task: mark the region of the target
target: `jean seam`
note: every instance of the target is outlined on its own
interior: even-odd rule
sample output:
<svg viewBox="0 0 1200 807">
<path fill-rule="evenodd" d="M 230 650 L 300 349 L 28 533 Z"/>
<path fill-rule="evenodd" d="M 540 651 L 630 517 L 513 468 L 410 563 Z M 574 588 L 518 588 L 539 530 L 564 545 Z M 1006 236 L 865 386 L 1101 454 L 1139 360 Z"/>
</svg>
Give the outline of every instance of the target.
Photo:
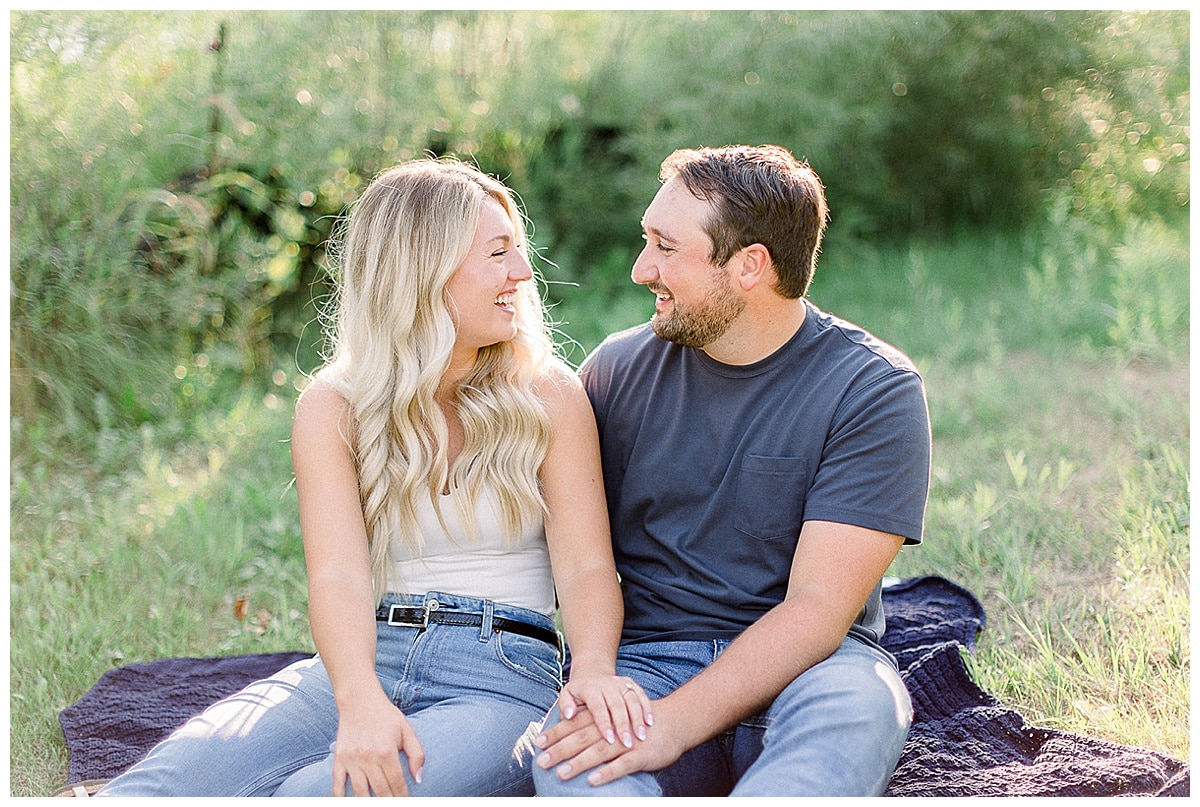
<svg viewBox="0 0 1200 807">
<path fill-rule="evenodd" d="M 407 644 L 404 660 L 399 672 L 391 688 L 391 699 L 398 709 L 406 709 L 419 698 L 424 689 L 423 682 L 428 680 L 428 670 L 433 664 L 432 659 L 439 655 L 434 648 L 424 648 L 423 645 L 435 641 L 435 634 L 427 629 L 420 629 Z M 436 635 L 440 645 L 441 634 Z"/>
<path fill-rule="evenodd" d="M 482 797 L 491 797 L 500 794 L 508 793 L 513 790 L 514 790 L 518 782 L 511 782 L 504 786 L 493 788 L 490 792 L 482 794 Z M 533 775 L 531 770 L 525 778 L 529 781 L 530 789 L 533 789 Z"/>
<path fill-rule="evenodd" d="M 286 765 L 281 765 L 263 774 L 236 794 L 237 797 L 245 797 L 254 795 L 257 790 L 273 780 L 279 779 L 280 774 L 284 774 L 280 782 L 303 768 L 327 758 L 331 752 L 326 750 L 303 757 L 299 761 L 290 759 Z M 292 696 L 297 696 L 302 698 L 319 709 L 323 706 L 322 701 L 298 686 L 291 686 Z"/>
<path fill-rule="evenodd" d="M 328 757 L 331 752 L 326 752 L 310 755 L 298 760 L 290 760 L 288 765 L 282 765 L 265 773 L 238 792 L 233 797 L 250 797 L 260 795 L 271 795 L 258 793 L 259 790 L 269 783 L 276 780 L 277 787 L 289 776 L 308 766 L 322 761 Z"/>
</svg>

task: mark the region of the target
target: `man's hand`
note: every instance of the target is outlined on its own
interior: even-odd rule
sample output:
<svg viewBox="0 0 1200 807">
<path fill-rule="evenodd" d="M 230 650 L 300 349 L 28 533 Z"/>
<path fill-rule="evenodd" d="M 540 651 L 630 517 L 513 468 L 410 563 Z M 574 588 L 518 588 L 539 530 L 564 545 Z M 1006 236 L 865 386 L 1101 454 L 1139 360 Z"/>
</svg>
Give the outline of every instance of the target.
<svg viewBox="0 0 1200 807">
<path fill-rule="evenodd" d="M 537 758 L 537 764 L 544 769 L 554 768 L 560 779 L 567 780 L 587 771 L 591 771 L 586 780 L 593 785 L 605 784 L 633 772 L 659 770 L 675 762 L 689 746 L 676 739 L 670 711 L 663 708 L 664 699 L 654 703 L 655 725 L 647 730 L 645 739 L 638 738 L 630 747 L 606 741 L 588 709 L 580 710 L 573 718 L 557 723 L 535 739 L 534 744 L 543 751 Z"/>
</svg>

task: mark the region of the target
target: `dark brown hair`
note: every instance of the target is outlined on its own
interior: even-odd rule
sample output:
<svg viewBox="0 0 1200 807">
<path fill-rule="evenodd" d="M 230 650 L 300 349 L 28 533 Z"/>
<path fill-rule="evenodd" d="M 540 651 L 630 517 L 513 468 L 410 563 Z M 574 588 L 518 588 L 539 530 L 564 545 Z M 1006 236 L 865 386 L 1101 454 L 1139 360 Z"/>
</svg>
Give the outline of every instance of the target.
<svg viewBox="0 0 1200 807">
<path fill-rule="evenodd" d="M 703 227 L 714 243 L 710 259 L 719 266 L 726 264 L 739 249 L 759 242 L 769 251 L 778 279 L 776 290 L 786 298 L 799 298 L 805 294 L 812 279 L 828 212 L 821 180 L 805 161 L 798 160 L 786 149 L 777 145 L 749 146 L 740 145 L 717 148 L 679 149 L 663 160 L 659 177 L 664 183 L 677 176 L 694 196 L 712 203 L 715 213 Z"/>
</svg>

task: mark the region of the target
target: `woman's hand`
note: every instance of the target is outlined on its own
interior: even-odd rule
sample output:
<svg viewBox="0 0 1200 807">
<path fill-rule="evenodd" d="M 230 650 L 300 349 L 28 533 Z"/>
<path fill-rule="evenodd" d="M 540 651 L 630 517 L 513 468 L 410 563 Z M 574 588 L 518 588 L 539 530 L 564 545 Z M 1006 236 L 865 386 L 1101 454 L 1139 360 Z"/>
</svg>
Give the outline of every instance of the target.
<svg viewBox="0 0 1200 807">
<path fill-rule="evenodd" d="M 591 714 L 596 727 L 609 744 L 619 742 L 626 748 L 632 748 L 635 736 L 643 741 L 646 737 L 646 728 L 654 723 L 649 698 L 638 684 L 626 676 L 608 675 L 587 675 L 579 677 L 575 676 L 563 687 L 558 699 L 560 712 L 565 720 L 570 720 L 582 709 L 586 708 Z"/>
<path fill-rule="evenodd" d="M 425 759 L 424 752 L 415 732 L 403 713 L 379 689 L 378 696 L 356 699 L 355 703 L 339 709 L 339 723 L 333 755 L 333 795 L 345 796 L 347 779 L 354 796 L 408 796 L 408 791 L 400 760 L 401 751 L 406 755 L 411 776 L 418 784 L 422 779 L 422 770 Z"/>
</svg>

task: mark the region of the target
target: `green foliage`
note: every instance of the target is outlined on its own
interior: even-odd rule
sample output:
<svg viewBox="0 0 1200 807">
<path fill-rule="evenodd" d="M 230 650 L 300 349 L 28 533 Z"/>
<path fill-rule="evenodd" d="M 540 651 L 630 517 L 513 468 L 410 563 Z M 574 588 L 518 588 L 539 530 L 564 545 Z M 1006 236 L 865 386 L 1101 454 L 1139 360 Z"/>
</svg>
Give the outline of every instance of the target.
<svg viewBox="0 0 1200 807">
<path fill-rule="evenodd" d="M 1136 217 L 1177 217 L 1189 199 L 1187 14 L 1178 12 L 535 12 L 531 11 L 261 12 L 111 12 L 15 11 L 10 23 L 14 411 L 27 423 L 51 411 L 72 435 L 100 424 L 99 407 L 126 424 L 159 417 L 173 403 L 161 379 L 203 355 L 228 374 L 261 379 L 281 364 L 313 369 L 320 340 L 315 307 L 326 293 L 324 244 L 333 223 L 376 171 L 425 153 L 465 155 L 510 182 L 523 197 L 543 252 L 549 300 L 578 320 L 571 337 L 588 346 L 601 335 L 588 304 L 602 299 L 632 317 L 643 308 L 625 286 L 643 208 L 655 189 L 658 162 L 675 147 L 732 142 L 778 142 L 809 159 L 828 185 L 836 232 L 863 239 L 1037 222 L 1048 199 L 1108 227 Z M 1145 324 L 1117 323 L 1115 339 L 1141 339 Z"/>
<path fill-rule="evenodd" d="M 1047 163 L 1055 159 L 1071 172 L 1054 180 L 1056 188 L 1070 196 L 1072 208 L 1099 224 L 1127 223 L 1131 217 L 1176 219 L 1189 202 L 1190 120 L 1189 40 L 1182 33 L 1187 18 L 1168 13 L 1141 12 L 1132 14 L 1097 15 L 1093 24 L 1081 30 L 1089 60 L 1082 75 L 1073 74 L 1043 91 Z"/>
<path fill-rule="evenodd" d="M 1106 333 L 1122 357 L 1132 360 L 1152 360 L 1163 353 L 1184 350 L 1181 335 L 1187 333 L 1190 320 L 1190 299 L 1179 291 L 1187 286 L 1190 275 L 1190 261 L 1186 243 L 1180 244 L 1162 225 L 1138 223 L 1131 231 L 1128 241 L 1116 250 L 1111 304 L 1105 306 L 1105 311 L 1110 323 Z"/>
</svg>

